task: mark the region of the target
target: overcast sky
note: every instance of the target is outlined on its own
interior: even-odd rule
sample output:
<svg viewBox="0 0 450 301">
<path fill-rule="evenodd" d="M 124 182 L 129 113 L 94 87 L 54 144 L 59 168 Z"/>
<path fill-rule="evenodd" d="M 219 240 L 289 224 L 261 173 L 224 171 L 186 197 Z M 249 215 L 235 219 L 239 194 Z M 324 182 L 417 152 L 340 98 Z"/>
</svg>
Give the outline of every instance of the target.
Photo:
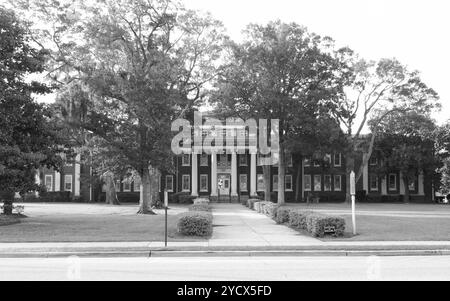
<svg viewBox="0 0 450 301">
<path fill-rule="evenodd" d="M 307 27 L 317 34 L 330 36 L 335 39 L 339 46 L 349 46 L 366 59 L 378 59 L 384 57 L 395 57 L 411 68 L 421 71 L 423 80 L 440 94 L 443 107 L 443 111 L 435 116 L 440 123 L 450 118 L 450 86 L 448 74 L 450 67 L 450 41 L 449 37 L 450 23 L 450 1 L 445 0 L 290 0 L 182 0 L 187 7 L 209 11 L 218 19 L 223 21 L 233 39 L 240 40 L 241 30 L 249 23 L 265 23 L 269 21 L 279 19 L 286 22 L 296 22 Z"/>
</svg>

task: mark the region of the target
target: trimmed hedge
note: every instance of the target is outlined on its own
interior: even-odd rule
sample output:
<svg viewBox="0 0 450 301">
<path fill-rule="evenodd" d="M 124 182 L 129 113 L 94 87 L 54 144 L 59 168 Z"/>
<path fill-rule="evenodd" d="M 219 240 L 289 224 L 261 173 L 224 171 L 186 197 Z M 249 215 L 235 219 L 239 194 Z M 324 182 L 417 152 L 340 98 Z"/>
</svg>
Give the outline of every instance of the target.
<svg viewBox="0 0 450 301">
<path fill-rule="evenodd" d="M 52 203 L 59 202 L 63 203 L 70 202 L 72 201 L 71 197 L 70 192 L 42 192 L 37 200 L 40 202 Z"/>
<path fill-rule="evenodd" d="M 194 204 L 190 206 L 189 207 L 189 211 L 197 211 L 210 212 L 211 210 L 211 206 L 208 204 Z"/>
<path fill-rule="evenodd" d="M 202 198 L 198 198 L 194 200 L 194 205 L 202 205 L 204 204 L 209 205 L 210 202 L 209 199 Z"/>
<path fill-rule="evenodd" d="M 248 199 L 247 202 L 247 207 L 250 209 L 254 210 L 255 208 L 254 209 L 254 204 L 258 202 L 262 202 L 261 201 L 260 199 Z"/>
<path fill-rule="evenodd" d="M 276 210 L 275 218 L 274 218 L 277 223 L 279 224 L 283 224 L 288 222 L 289 220 L 289 214 L 291 210 L 289 208 L 283 207 L 278 207 Z"/>
<path fill-rule="evenodd" d="M 188 193 L 184 192 L 180 192 L 178 193 L 173 194 L 170 196 L 170 200 L 172 203 L 187 204 L 193 204 L 194 200 L 198 198 L 193 196 L 192 196 Z"/>
<path fill-rule="evenodd" d="M 290 210 L 289 215 L 288 222 L 291 227 L 297 230 L 307 230 L 307 220 L 306 220 L 309 215 L 313 214 L 314 213 L 310 211 L 294 210 Z"/>
<path fill-rule="evenodd" d="M 213 219 L 212 214 L 208 212 L 193 211 L 181 214 L 177 224 L 177 228 L 179 233 L 186 236 L 194 236 L 207 237 L 212 235 L 213 229 L 212 221 Z"/>
<path fill-rule="evenodd" d="M 345 221 L 343 218 L 323 215 L 321 214 L 311 214 L 306 217 L 307 230 L 312 236 L 317 237 L 324 237 L 326 233 L 325 232 L 325 227 L 333 227 L 335 230 L 334 237 L 340 237 L 344 235 L 345 227 Z"/>
<path fill-rule="evenodd" d="M 264 204 L 263 210 L 264 214 L 265 214 L 271 218 L 274 219 L 276 218 L 278 208 L 281 206 L 275 203 L 269 202 Z"/>
</svg>

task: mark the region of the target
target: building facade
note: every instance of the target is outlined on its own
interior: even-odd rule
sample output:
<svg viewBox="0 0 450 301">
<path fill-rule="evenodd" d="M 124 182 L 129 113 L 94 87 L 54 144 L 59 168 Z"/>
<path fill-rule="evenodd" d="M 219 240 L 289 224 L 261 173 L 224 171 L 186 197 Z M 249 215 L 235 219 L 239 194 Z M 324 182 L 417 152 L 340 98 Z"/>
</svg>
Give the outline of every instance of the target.
<svg viewBox="0 0 450 301">
<path fill-rule="evenodd" d="M 159 189 L 162 198 L 165 190 L 171 195 L 178 193 L 188 194 L 194 196 L 205 197 L 224 202 L 238 202 L 246 199 L 263 195 L 265 188 L 263 169 L 259 155 L 250 153 L 242 154 L 207 154 L 185 154 L 175 157 L 175 173 L 162 173 L 159 182 Z M 295 154 L 286 156 L 285 196 L 287 202 L 304 202 L 311 195 L 319 197 L 321 202 L 345 202 L 346 186 L 345 158 L 342 153 L 333 153 L 325 156 L 324 160 L 316 161 L 306 158 L 301 158 Z M 432 184 L 419 170 L 416 177 L 406 188 L 401 179 L 403 175 L 399 172 L 391 172 L 385 175 L 380 175 L 375 171 L 383 159 L 373 156 L 366 165 L 361 179 L 357 182 L 357 189 L 360 194 L 368 196 L 363 200 L 358 201 L 388 202 L 399 201 L 408 188 L 412 201 L 423 202 L 433 202 Z M 38 181 L 46 186 L 48 192 L 70 192 L 73 198 L 79 198 L 89 202 L 101 201 L 105 190 L 100 187 L 94 187 L 87 181 L 82 181 L 83 177 L 87 178 L 90 173 L 89 167 L 79 163 L 75 162 L 67 164 L 60 173 L 49 169 L 41 169 Z M 131 180 L 120 178 L 115 185 L 120 198 L 133 202 L 139 201 L 141 186 L 139 179 Z M 270 167 L 270 190 L 275 198 L 278 190 L 278 167 L 275 165 Z M 362 158 L 355 164 L 361 164 Z"/>
</svg>

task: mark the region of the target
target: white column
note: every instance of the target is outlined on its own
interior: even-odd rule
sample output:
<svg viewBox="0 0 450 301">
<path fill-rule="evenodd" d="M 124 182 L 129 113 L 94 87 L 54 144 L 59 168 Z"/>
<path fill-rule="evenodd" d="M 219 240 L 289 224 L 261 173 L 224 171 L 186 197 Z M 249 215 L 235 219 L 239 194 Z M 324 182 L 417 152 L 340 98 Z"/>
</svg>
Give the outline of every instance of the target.
<svg viewBox="0 0 450 301">
<path fill-rule="evenodd" d="M 238 176 L 237 175 L 237 155 L 235 151 L 233 151 L 232 155 L 231 170 L 232 174 L 231 185 L 231 196 L 238 196 L 237 189 Z"/>
<path fill-rule="evenodd" d="M 198 195 L 198 156 L 194 151 L 192 154 L 192 169 L 191 182 L 192 186 L 191 193 L 192 196 L 197 197 Z"/>
<path fill-rule="evenodd" d="M 218 196 L 217 185 L 217 155 L 214 151 L 211 156 L 211 196 L 215 196 L 214 197 Z"/>
<path fill-rule="evenodd" d="M 423 196 L 425 195 L 424 186 L 424 176 L 423 171 L 421 171 L 418 177 L 418 195 Z"/>
<path fill-rule="evenodd" d="M 53 191 L 57 192 L 61 191 L 61 174 L 59 172 L 55 171 L 55 177 L 54 175 L 55 181 L 55 190 Z"/>
<path fill-rule="evenodd" d="M 366 162 L 364 165 L 363 170 L 363 190 L 365 190 L 368 195 L 369 192 L 369 170 L 368 161 L 369 163 L 367 156 L 368 158 L 368 154 L 364 154 L 363 157 L 363 163 Z"/>
<path fill-rule="evenodd" d="M 257 180 L 256 176 L 257 158 L 256 153 L 252 153 L 251 156 L 251 164 L 250 183 L 250 196 L 253 197 L 257 196 Z"/>
<path fill-rule="evenodd" d="M 382 196 L 383 195 L 387 195 L 387 179 L 386 175 L 384 176 L 383 177 L 381 183 Z"/>
<path fill-rule="evenodd" d="M 406 188 L 404 184 L 403 178 L 403 174 L 401 171 L 399 174 L 400 190 L 400 195 L 404 195 L 406 192 Z"/>
<path fill-rule="evenodd" d="M 80 195 L 80 173 L 81 169 L 80 164 L 81 158 L 80 154 L 78 154 L 75 159 L 75 163 L 74 166 L 75 170 L 74 189 L 74 195 L 75 197 L 79 197 Z"/>
</svg>

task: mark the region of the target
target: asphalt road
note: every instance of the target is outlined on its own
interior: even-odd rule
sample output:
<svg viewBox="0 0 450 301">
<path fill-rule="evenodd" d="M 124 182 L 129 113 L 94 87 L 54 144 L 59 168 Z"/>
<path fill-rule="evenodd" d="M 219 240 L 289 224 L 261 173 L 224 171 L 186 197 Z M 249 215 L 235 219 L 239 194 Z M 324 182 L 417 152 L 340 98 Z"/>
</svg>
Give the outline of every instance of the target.
<svg viewBox="0 0 450 301">
<path fill-rule="evenodd" d="M 325 280 L 450 280 L 450 256 L 432 256 L 428 257 L 269 257 L 251 257 L 185 258 L 76 258 L 78 257 L 41 259 L 31 258 L 0 258 L 0 280 L 54 280 L 58 281 L 73 280 L 83 280 L 92 281 L 103 280 L 171 280 L 176 281 L 213 280 L 218 281 L 235 280 L 244 281 Z"/>
</svg>

